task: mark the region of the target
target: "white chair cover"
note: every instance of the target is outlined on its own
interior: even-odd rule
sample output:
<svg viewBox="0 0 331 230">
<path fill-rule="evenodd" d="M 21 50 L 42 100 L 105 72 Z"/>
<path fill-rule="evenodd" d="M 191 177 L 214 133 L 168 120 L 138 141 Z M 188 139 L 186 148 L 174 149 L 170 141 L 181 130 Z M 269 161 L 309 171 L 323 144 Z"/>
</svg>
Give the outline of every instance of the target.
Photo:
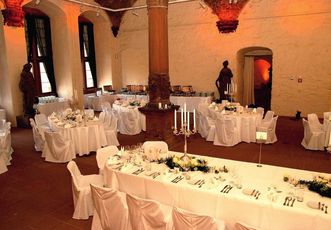
<svg viewBox="0 0 331 230">
<path fill-rule="evenodd" d="M 163 230 L 167 229 L 168 218 L 166 218 L 161 208 L 161 204 L 156 201 L 138 198 L 128 194 L 126 194 L 126 199 L 129 211 L 130 222 L 133 230 L 144 230 L 148 229 L 152 230 Z"/>
<path fill-rule="evenodd" d="M 12 158 L 11 156 L 13 152 L 13 150 L 11 146 L 11 139 L 10 126 L 10 122 L 6 122 L 1 132 L 0 141 L 0 174 L 4 173 L 4 172 L 8 171 L 8 170 L 7 166 L 11 164 L 10 162 Z"/>
<path fill-rule="evenodd" d="M 174 206 L 172 214 L 173 229 L 176 230 L 184 230 L 182 229 L 189 230 L 220 230 L 225 229 L 225 225 L 224 221 L 220 220 L 215 220 L 213 217 L 195 214 L 186 211 L 180 210 Z"/>
<path fill-rule="evenodd" d="M 106 112 L 102 111 L 99 115 L 99 121 L 103 123 L 104 123 L 105 119 Z"/>
<path fill-rule="evenodd" d="M 0 109 L 0 120 L 3 120 L 1 119 L 6 120 L 6 113 L 4 109 Z"/>
<path fill-rule="evenodd" d="M 90 184 L 94 184 L 103 187 L 103 176 L 94 174 L 90 175 L 82 175 L 77 165 L 74 161 L 70 161 L 67 165 L 67 169 L 68 169 L 71 175 L 72 181 L 72 187 L 74 207 L 73 219 L 87 219 L 93 215 L 94 208 L 91 195 Z"/>
<path fill-rule="evenodd" d="M 256 112 L 260 114 L 263 119 L 264 113 L 264 108 L 262 107 L 257 107 Z M 273 118 L 273 113 L 272 116 Z M 269 115 L 268 114 L 268 116 L 269 116 Z"/>
<path fill-rule="evenodd" d="M 42 157 L 45 157 L 45 161 L 57 163 L 64 163 L 70 161 L 75 158 L 76 158 L 74 147 L 71 140 L 66 140 L 60 132 L 46 132 L 44 133 L 45 137 L 45 142 L 42 154 Z"/>
<path fill-rule="evenodd" d="M 323 130 L 323 126 L 320 122 L 318 116 L 314 113 L 310 114 L 307 115 L 308 121 L 308 122 L 310 126 L 314 131 L 318 131 Z"/>
<path fill-rule="evenodd" d="M 307 149 L 314 150 L 324 150 L 324 147 L 325 133 L 323 130 L 319 130 L 315 129 L 315 130 L 312 128 L 307 120 L 303 118 L 302 120 L 304 128 L 304 137 L 301 143 L 302 146 Z"/>
<path fill-rule="evenodd" d="M 235 222 L 235 229 L 233 230 L 256 230 L 258 229 L 249 226 L 245 224 L 237 222 L 236 224 Z"/>
<path fill-rule="evenodd" d="M 269 126 L 272 121 L 272 119 L 274 115 L 274 111 L 272 111 L 270 110 L 266 112 L 265 116 L 262 120 L 260 126 L 264 126 L 265 127 Z"/>
<path fill-rule="evenodd" d="M 100 112 L 103 113 L 101 116 L 103 118 L 103 122 L 104 126 L 108 145 L 112 145 L 119 146 L 119 142 L 117 138 L 117 130 L 118 118 L 111 112 Z"/>
<path fill-rule="evenodd" d="M 119 129 L 120 133 L 127 135 L 135 135 L 140 133 L 141 129 L 140 121 L 139 120 L 138 113 L 134 113 L 130 111 L 125 111 L 125 110 L 121 112 L 121 118 L 119 121 Z"/>
<path fill-rule="evenodd" d="M 277 140 L 276 132 L 276 128 L 278 116 L 276 116 L 272 118 L 271 122 L 266 123 L 262 123 L 261 125 L 257 127 L 257 131 L 260 131 L 267 132 L 267 139 L 265 143 L 266 144 L 271 144 L 276 142 Z"/>
<path fill-rule="evenodd" d="M 38 127 L 39 128 L 46 129 L 46 130 L 50 128 L 50 127 L 49 123 L 45 114 L 36 114 L 35 117 L 35 122 Z"/>
<path fill-rule="evenodd" d="M 102 111 L 105 112 L 110 112 L 112 109 L 110 103 L 106 101 L 107 102 L 102 102 L 101 105 Z"/>
<path fill-rule="evenodd" d="M 127 230 L 129 226 L 128 209 L 126 203 L 124 194 L 110 188 L 105 188 L 97 186 L 98 185 L 90 184 L 93 203 L 97 214 L 93 216 L 92 229 L 115 230 Z M 98 222 L 102 226 L 96 226 Z M 99 218 L 99 221 L 95 221 L 96 218 Z"/>
<path fill-rule="evenodd" d="M 100 148 L 98 149 L 96 153 L 96 159 L 99 170 L 99 174 L 102 174 L 103 172 L 104 167 L 107 160 L 110 156 L 114 156 L 119 151 L 117 147 L 115 146 L 106 146 L 108 147 Z"/>
<path fill-rule="evenodd" d="M 236 122 L 231 117 L 225 116 L 220 116 L 216 121 L 215 126 L 216 126 L 214 142 L 213 143 L 214 145 L 227 146 L 233 146 L 239 143 L 240 141 L 240 135 L 236 126 Z"/>
<path fill-rule="evenodd" d="M 168 151 L 168 144 L 166 142 L 162 141 L 145 141 L 142 146 L 143 149 L 145 153 L 149 152 L 150 149 L 158 149 L 162 152 L 160 153 L 167 153 Z"/>
<path fill-rule="evenodd" d="M 34 141 L 35 145 L 34 146 L 36 151 L 42 151 L 44 146 L 45 139 L 44 137 L 44 133 L 40 131 L 35 122 L 31 117 L 30 120 L 30 124 L 32 128 Z"/>
<path fill-rule="evenodd" d="M 331 112 L 324 112 L 323 115 L 323 127 L 325 131 L 326 129 L 328 119 L 329 120 L 331 120 Z"/>
</svg>

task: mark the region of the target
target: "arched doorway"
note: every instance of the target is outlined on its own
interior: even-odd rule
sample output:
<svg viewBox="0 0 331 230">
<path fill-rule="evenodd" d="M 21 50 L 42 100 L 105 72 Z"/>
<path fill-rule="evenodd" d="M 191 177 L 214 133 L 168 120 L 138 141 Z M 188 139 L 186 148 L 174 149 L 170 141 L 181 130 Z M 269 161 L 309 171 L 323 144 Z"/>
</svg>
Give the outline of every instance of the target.
<svg viewBox="0 0 331 230">
<path fill-rule="evenodd" d="M 270 49 L 263 47 L 248 47 L 238 51 L 238 63 L 239 67 L 238 72 L 239 87 L 238 98 L 242 105 L 253 105 L 257 107 L 262 107 L 266 110 L 271 110 L 271 102 L 272 80 L 272 52 Z"/>
</svg>

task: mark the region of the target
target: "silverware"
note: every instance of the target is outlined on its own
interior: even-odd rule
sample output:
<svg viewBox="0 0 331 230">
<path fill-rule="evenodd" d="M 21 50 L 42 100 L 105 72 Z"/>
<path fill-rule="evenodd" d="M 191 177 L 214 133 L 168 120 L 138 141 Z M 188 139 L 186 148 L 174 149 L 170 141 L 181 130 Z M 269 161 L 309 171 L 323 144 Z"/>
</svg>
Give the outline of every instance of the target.
<svg viewBox="0 0 331 230">
<path fill-rule="evenodd" d="M 144 171 L 144 170 L 145 169 L 141 168 L 137 170 L 132 173 L 132 174 L 137 175 L 138 175 Z"/>
<path fill-rule="evenodd" d="M 201 181 L 200 179 L 194 183 L 194 185 L 198 185 Z"/>
<path fill-rule="evenodd" d="M 321 207 L 321 211 L 324 211 L 324 205 L 326 204 L 322 203 Z"/>
<path fill-rule="evenodd" d="M 287 195 L 283 204 L 285 206 L 289 197 Z"/>
<path fill-rule="evenodd" d="M 294 197 L 290 206 L 293 207 L 294 203 L 296 199 Z"/>
<path fill-rule="evenodd" d="M 220 191 L 222 194 L 229 185 L 225 185 L 221 191 Z"/>
<path fill-rule="evenodd" d="M 160 175 L 161 173 L 160 172 L 156 172 L 152 177 L 154 179 Z"/>
<path fill-rule="evenodd" d="M 254 194 L 256 190 L 254 189 L 251 194 L 251 196 L 254 196 Z"/>
<path fill-rule="evenodd" d="M 204 185 L 202 184 L 205 184 L 205 181 L 203 179 L 199 185 L 199 189 L 200 188 Z"/>
<path fill-rule="evenodd" d="M 230 191 L 233 187 L 234 186 L 229 186 L 225 193 L 229 193 Z"/>
<path fill-rule="evenodd" d="M 286 206 L 289 206 L 290 202 L 292 199 L 292 197 L 288 197 L 287 203 Z"/>
<path fill-rule="evenodd" d="M 328 206 L 326 204 L 325 207 L 325 214 L 329 213 L 327 211 Z"/>
<path fill-rule="evenodd" d="M 185 177 L 181 176 L 176 180 L 175 184 L 176 183 L 177 183 L 183 179 Z"/>
<path fill-rule="evenodd" d="M 178 176 L 171 181 L 173 183 L 177 183 L 175 181 L 180 177 Z"/>
<path fill-rule="evenodd" d="M 258 191 L 256 197 L 256 199 L 258 199 L 261 193 Z"/>
</svg>

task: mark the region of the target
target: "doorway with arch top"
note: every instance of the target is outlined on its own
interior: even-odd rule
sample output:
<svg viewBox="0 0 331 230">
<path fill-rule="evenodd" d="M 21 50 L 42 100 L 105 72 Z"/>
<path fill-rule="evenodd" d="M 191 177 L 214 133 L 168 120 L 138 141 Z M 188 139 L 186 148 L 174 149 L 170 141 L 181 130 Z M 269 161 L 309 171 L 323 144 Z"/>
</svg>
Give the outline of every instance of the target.
<svg viewBox="0 0 331 230">
<path fill-rule="evenodd" d="M 263 47 L 250 47 L 239 50 L 237 54 L 239 67 L 238 70 L 238 84 L 239 88 L 238 93 L 238 99 L 242 105 L 245 105 L 259 107 L 263 107 L 265 111 L 270 110 L 271 108 L 272 86 L 272 52 L 270 49 Z"/>
</svg>

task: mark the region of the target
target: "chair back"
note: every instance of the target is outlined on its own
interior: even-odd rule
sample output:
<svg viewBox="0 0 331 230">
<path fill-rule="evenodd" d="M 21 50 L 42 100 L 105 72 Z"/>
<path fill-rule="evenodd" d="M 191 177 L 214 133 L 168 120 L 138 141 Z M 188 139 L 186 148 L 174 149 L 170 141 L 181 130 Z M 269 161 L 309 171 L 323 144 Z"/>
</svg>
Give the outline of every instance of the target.
<svg viewBox="0 0 331 230">
<path fill-rule="evenodd" d="M 138 198 L 128 194 L 126 194 L 126 199 L 128 207 L 131 226 L 133 230 L 143 230 L 147 229 L 160 230 L 165 230 L 167 225 L 167 224 L 164 218 L 164 215 L 160 207 L 160 204 L 156 201 Z"/>
<path fill-rule="evenodd" d="M 68 169 L 71 175 L 73 188 L 75 191 L 79 191 L 79 178 L 82 177 L 81 171 L 79 169 L 75 161 L 70 161 L 67 165 L 67 169 Z"/>
<path fill-rule="evenodd" d="M 308 122 L 306 119 L 302 118 L 303 125 L 304 129 L 304 139 L 307 144 L 312 136 L 312 132 Z"/>
<path fill-rule="evenodd" d="M 94 116 L 94 110 L 92 109 L 85 109 L 84 111 L 85 115 L 89 118 L 93 118 Z"/>
<path fill-rule="evenodd" d="M 119 151 L 117 147 L 115 146 L 106 146 L 108 147 L 100 148 L 98 149 L 96 153 L 96 158 L 98 167 L 101 171 L 103 169 L 108 158 L 108 157 L 113 156 Z"/>
<path fill-rule="evenodd" d="M 318 114 L 312 113 L 307 115 L 308 121 L 309 124 L 312 130 L 317 130 L 315 131 L 319 130 L 320 131 L 323 127 L 319 120 L 318 116 L 316 115 Z"/>
<path fill-rule="evenodd" d="M 107 112 L 107 111 L 111 111 L 111 106 L 109 102 L 107 101 L 103 102 L 101 104 L 102 111 Z"/>
<path fill-rule="evenodd" d="M 128 221 L 128 210 L 126 205 L 123 201 L 121 197 L 119 192 L 113 189 L 100 187 L 93 184 L 90 184 L 93 203 L 96 211 L 100 219 L 100 222 L 103 230 L 120 229 L 127 229 Z"/>
<path fill-rule="evenodd" d="M 104 123 L 106 114 L 103 110 L 99 115 L 99 121 L 103 123 Z"/>
<path fill-rule="evenodd" d="M 266 114 L 265 115 L 264 119 L 263 120 L 264 122 L 271 121 L 274 115 L 274 111 L 268 110 Z"/>
<path fill-rule="evenodd" d="M 149 152 L 149 150 L 154 149 L 158 149 L 162 152 L 160 153 L 167 153 L 168 151 L 168 144 L 166 142 L 162 141 L 145 141 L 142 146 L 142 149 L 143 147 L 145 153 Z"/>
<path fill-rule="evenodd" d="M 41 127 L 39 126 L 49 126 L 49 124 L 47 118 L 45 114 L 36 114 L 35 117 L 35 124 L 36 122 L 37 126 Z"/>
<path fill-rule="evenodd" d="M 257 113 L 261 115 L 262 119 L 263 118 L 264 112 L 264 108 L 262 107 L 257 107 L 256 112 L 257 110 Z"/>
<path fill-rule="evenodd" d="M 180 230 L 184 229 L 189 230 L 187 229 L 211 230 L 224 229 L 224 221 L 223 224 L 223 229 L 222 226 L 218 227 L 216 222 L 214 218 L 209 216 L 201 215 L 190 213 L 186 211 L 181 210 L 175 207 L 174 207 L 172 212 L 172 216 L 173 226 L 175 230 Z"/>
</svg>

